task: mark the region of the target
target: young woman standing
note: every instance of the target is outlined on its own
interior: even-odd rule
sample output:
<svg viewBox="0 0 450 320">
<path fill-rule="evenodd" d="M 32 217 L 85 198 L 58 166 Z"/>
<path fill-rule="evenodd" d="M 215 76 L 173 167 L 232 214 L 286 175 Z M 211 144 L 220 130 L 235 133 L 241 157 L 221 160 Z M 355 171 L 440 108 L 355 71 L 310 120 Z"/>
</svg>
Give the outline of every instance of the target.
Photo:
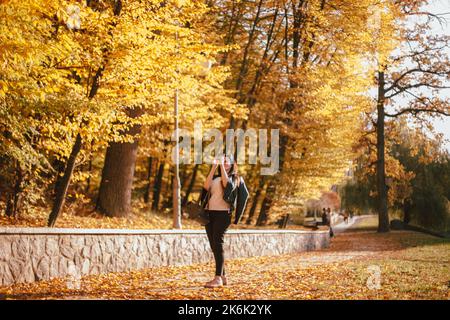
<svg viewBox="0 0 450 320">
<path fill-rule="evenodd" d="M 214 256 L 216 268 L 215 269 L 215 277 L 210 281 L 205 284 L 205 287 L 212 288 L 228 284 L 224 268 L 224 251 L 223 247 L 224 239 L 224 235 L 231 223 L 231 219 L 232 211 L 236 197 L 237 188 L 239 181 L 237 173 L 237 166 L 232 156 L 223 156 L 219 160 L 215 159 L 210 172 L 203 186 L 202 195 L 202 202 L 209 216 L 209 223 L 205 227 L 209 242 Z M 219 173 L 215 174 L 218 167 L 219 167 Z M 209 190 L 210 197 L 206 197 Z"/>
</svg>

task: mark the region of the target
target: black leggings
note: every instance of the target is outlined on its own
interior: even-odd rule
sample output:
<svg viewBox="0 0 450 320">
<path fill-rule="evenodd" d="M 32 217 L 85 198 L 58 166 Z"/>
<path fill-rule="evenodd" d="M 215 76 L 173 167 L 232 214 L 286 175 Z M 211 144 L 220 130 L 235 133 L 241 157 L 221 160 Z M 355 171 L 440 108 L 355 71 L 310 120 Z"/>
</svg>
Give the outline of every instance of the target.
<svg viewBox="0 0 450 320">
<path fill-rule="evenodd" d="M 224 249 L 223 251 L 224 236 L 225 232 L 231 223 L 231 214 L 226 210 L 206 210 L 210 217 L 210 221 L 205 227 L 209 242 L 214 256 L 216 267 L 216 276 L 221 276 L 225 275 L 224 264 Z"/>
</svg>

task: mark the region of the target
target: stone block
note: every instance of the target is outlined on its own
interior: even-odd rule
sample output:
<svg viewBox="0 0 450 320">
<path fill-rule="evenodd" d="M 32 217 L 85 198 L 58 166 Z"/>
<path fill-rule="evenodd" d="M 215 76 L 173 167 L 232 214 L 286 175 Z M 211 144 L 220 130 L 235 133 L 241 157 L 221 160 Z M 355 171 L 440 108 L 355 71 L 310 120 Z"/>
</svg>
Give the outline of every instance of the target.
<svg viewBox="0 0 450 320">
<path fill-rule="evenodd" d="M 29 248 L 28 243 L 29 245 L 29 240 L 27 236 L 22 237 L 16 236 L 16 237 L 15 241 L 11 244 L 12 255 L 18 259 L 20 259 L 24 260 L 28 257 L 29 253 Z"/>
<path fill-rule="evenodd" d="M 0 261 L 0 285 L 2 286 L 6 286 L 10 285 L 14 283 L 14 277 L 11 271 L 10 266 L 7 262 L 3 261 Z"/>
<path fill-rule="evenodd" d="M 45 249 L 46 255 L 51 256 L 52 256 L 56 255 L 59 251 L 58 237 L 56 236 L 47 236 L 45 242 L 46 240 Z"/>
<path fill-rule="evenodd" d="M 13 242 L 5 240 L 1 241 L 0 242 L 0 261 L 8 260 L 11 256 L 12 254 L 11 243 Z"/>
</svg>

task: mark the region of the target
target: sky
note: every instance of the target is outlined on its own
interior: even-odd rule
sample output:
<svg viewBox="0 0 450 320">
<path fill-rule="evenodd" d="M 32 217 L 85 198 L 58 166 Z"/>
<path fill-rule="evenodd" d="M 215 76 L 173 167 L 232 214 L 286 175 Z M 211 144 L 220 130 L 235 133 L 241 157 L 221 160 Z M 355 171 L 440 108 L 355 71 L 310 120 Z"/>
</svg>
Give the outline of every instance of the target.
<svg viewBox="0 0 450 320">
<path fill-rule="evenodd" d="M 450 36 L 450 0 L 431 0 L 427 8 L 431 13 L 441 13 L 439 14 L 448 13 L 445 17 L 446 17 L 447 23 L 442 26 L 437 22 L 433 24 L 433 32 L 445 34 Z M 447 141 L 445 145 L 446 149 L 450 152 L 450 117 L 446 117 L 443 119 L 435 119 L 434 124 L 436 131 L 444 134 L 444 137 Z M 450 96 L 449 90 L 444 90 L 446 91 L 441 93 L 446 96 Z M 450 49 L 447 47 L 447 54 L 450 55 Z"/>
</svg>

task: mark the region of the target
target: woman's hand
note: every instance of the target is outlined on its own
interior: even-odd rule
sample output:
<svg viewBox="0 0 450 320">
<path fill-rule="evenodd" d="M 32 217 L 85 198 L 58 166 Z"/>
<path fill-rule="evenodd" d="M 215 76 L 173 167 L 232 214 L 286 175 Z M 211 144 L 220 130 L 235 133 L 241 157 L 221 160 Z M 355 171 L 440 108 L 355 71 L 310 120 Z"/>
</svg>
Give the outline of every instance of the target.
<svg viewBox="0 0 450 320">
<path fill-rule="evenodd" d="M 226 171 L 224 166 L 224 162 L 225 156 L 224 156 L 222 157 L 221 158 L 220 166 L 221 174 L 221 179 L 223 187 L 225 188 L 228 182 L 228 175 Z"/>
</svg>

